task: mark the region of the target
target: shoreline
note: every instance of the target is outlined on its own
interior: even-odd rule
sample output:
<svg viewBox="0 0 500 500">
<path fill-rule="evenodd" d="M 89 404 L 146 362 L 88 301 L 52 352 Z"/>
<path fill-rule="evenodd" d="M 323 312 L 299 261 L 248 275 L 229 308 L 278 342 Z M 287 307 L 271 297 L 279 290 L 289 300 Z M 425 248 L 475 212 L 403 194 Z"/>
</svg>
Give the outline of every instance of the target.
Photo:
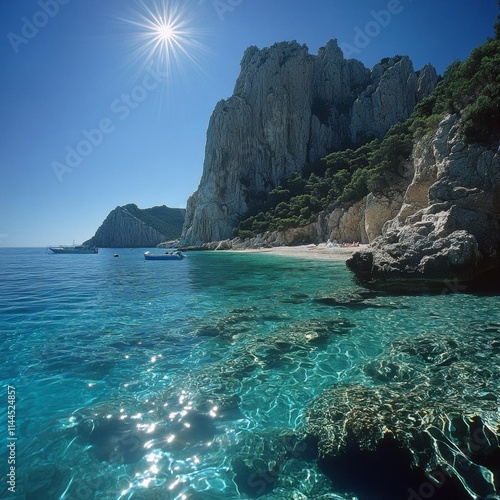
<svg viewBox="0 0 500 500">
<path fill-rule="evenodd" d="M 330 260 L 345 261 L 355 252 L 367 248 L 369 244 L 361 244 L 356 247 L 327 247 L 325 243 L 317 245 L 311 244 L 310 245 L 288 246 L 283 246 L 267 248 L 249 249 L 234 249 L 228 250 L 229 252 L 246 253 L 262 253 L 301 258 L 307 258 L 317 260 Z"/>
</svg>

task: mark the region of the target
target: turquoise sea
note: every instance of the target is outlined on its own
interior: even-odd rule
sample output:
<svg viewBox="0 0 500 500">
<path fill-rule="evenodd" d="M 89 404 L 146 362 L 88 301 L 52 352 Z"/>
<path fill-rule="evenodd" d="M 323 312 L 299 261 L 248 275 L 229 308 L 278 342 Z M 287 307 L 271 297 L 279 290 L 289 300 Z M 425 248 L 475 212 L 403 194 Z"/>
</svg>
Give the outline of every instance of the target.
<svg viewBox="0 0 500 500">
<path fill-rule="evenodd" d="M 334 480 L 323 475 L 313 460 L 298 459 L 277 465 L 281 472 L 263 482 L 244 477 L 245 463 L 259 459 L 267 440 L 277 434 L 301 428 L 309 402 L 326 390 L 342 382 L 374 384 L 363 367 L 386 351 L 394 340 L 426 334 L 451 335 L 458 340 L 486 325 L 498 332 L 500 297 L 471 295 L 451 284 L 443 284 L 443 292 L 430 295 L 371 295 L 358 286 L 343 262 L 319 261 L 262 254 L 193 252 L 183 261 L 144 261 L 142 249 L 101 249 L 97 255 L 52 255 L 43 248 L 0 250 L 1 407 L 0 431 L 4 445 L 0 461 L 2 479 L 0 498 L 53 499 L 232 499 L 244 498 L 335 499 L 370 498 L 337 488 Z M 8 489 L 9 457 L 15 460 L 15 494 Z M 7 427 L 14 406 L 15 424 Z"/>
</svg>

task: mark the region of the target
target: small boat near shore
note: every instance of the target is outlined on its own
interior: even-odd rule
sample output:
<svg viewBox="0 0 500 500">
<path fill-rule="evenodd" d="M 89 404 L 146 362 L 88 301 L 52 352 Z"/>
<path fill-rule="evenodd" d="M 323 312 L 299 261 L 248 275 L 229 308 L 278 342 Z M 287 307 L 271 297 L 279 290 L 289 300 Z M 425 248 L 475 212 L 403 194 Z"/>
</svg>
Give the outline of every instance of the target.
<svg viewBox="0 0 500 500">
<path fill-rule="evenodd" d="M 145 260 L 181 260 L 185 258 L 185 255 L 181 252 L 179 251 L 167 252 L 163 254 L 153 254 L 148 251 L 144 253 Z"/>
<path fill-rule="evenodd" d="M 77 245 L 67 246 L 59 245 L 61 246 L 49 247 L 50 251 L 56 254 L 98 254 L 98 248 L 92 245 Z"/>
</svg>

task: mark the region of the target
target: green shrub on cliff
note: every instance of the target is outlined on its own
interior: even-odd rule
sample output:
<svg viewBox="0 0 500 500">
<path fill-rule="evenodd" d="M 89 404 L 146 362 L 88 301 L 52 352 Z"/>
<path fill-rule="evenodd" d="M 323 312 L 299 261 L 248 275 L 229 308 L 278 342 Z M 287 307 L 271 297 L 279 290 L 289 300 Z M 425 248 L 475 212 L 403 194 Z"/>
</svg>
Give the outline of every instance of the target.
<svg viewBox="0 0 500 500">
<path fill-rule="evenodd" d="M 469 143 L 491 144 L 500 135 L 500 39 L 492 39 L 472 51 L 470 57 L 462 63 L 458 62 L 453 63 L 446 71 L 442 80 L 432 95 L 420 102 L 416 107 L 412 117 L 412 129 L 416 136 L 436 129 L 440 119 L 447 113 L 460 114 L 462 121 L 465 140 Z"/>
</svg>

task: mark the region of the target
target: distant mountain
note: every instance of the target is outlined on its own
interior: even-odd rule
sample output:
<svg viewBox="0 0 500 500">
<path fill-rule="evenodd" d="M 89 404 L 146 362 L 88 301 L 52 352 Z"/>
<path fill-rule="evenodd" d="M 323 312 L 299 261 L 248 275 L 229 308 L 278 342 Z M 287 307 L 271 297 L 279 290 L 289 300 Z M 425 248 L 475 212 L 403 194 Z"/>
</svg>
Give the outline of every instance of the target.
<svg viewBox="0 0 500 500">
<path fill-rule="evenodd" d="M 140 210 L 135 204 L 128 204 L 124 206 L 119 206 L 112 210 L 98 229 L 93 237 L 84 243 L 104 247 L 118 248 L 125 247 L 153 247 L 162 242 L 179 238 L 184 222 L 186 209 L 170 208 L 164 205 Z"/>
</svg>

